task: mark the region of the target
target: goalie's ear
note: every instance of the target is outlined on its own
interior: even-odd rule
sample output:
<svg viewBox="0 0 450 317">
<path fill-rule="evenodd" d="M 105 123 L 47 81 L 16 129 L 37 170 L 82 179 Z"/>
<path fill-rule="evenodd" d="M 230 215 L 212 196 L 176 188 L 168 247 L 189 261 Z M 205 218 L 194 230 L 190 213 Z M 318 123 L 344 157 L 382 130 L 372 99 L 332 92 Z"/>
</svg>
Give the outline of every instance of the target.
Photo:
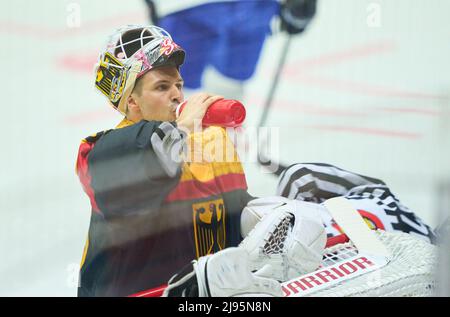
<svg viewBox="0 0 450 317">
<path fill-rule="evenodd" d="M 255 199 L 249 202 L 243 210 L 241 214 L 241 235 L 244 239 L 248 234 L 262 218 L 264 216 L 278 207 L 282 206 L 291 201 L 291 200 L 284 197 L 278 196 L 271 196 L 267 197 Z"/>
</svg>

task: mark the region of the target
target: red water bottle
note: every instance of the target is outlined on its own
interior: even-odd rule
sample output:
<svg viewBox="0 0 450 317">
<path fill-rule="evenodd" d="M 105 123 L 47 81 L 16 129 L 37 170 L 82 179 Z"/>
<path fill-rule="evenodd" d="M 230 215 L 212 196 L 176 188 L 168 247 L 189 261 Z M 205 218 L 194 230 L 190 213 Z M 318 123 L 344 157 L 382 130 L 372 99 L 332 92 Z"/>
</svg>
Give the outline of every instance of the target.
<svg viewBox="0 0 450 317">
<path fill-rule="evenodd" d="M 237 127 L 241 125 L 245 119 L 246 115 L 246 110 L 242 103 L 236 100 L 222 99 L 215 102 L 209 106 L 203 118 L 202 122 L 203 126 L 210 126 L 233 127 Z M 178 118 L 184 107 L 187 101 L 184 101 L 177 107 L 176 112 L 176 117 Z"/>
</svg>

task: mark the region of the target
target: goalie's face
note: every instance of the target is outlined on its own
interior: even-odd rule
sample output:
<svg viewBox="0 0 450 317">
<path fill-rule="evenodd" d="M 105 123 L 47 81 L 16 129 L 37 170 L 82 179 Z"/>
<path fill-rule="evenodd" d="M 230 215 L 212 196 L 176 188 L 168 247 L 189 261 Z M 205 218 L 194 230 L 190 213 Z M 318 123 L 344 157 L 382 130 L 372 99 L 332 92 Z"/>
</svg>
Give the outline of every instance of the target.
<svg viewBox="0 0 450 317">
<path fill-rule="evenodd" d="M 182 91 L 183 85 L 183 81 L 178 70 L 175 66 L 163 66 L 149 71 L 139 79 L 132 93 L 128 99 L 128 109 L 127 118 L 135 122 L 143 120 L 166 121 L 175 121 L 176 117 L 175 112 L 176 107 L 185 99 Z"/>
</svg>

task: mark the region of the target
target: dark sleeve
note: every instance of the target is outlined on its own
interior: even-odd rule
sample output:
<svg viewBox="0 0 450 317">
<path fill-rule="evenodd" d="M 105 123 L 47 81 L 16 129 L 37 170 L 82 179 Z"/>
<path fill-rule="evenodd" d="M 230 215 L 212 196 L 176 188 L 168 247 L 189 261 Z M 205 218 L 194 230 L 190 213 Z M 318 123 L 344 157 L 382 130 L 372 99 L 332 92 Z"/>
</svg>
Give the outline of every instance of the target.
<svg viewBox="0 0 450 317">
<path fill-rule="evenodd" d="M 183 136 L 179 134 L 179 140 L 174 140 L 171 129 L 177 131 L 174 124 L 153 121 L 143 121 L 128 127 L 109 131 L 98 140 L 89 155 L 89 169 L 96 202 L 105 219 L 124 216 L 141 215 L 158 209 L 168 194 L 177 185 L 180 175 L 180 161 L 175 160 L 180 157 L 173 151 L 164 159 L 163 147 L 170 151 L 178 143 L 182 141 Z M 159 151 L 155 151 L 155 142 L 161 145 Z M 166 148 L 162 144 L 167 144 Z"/>
</svg>

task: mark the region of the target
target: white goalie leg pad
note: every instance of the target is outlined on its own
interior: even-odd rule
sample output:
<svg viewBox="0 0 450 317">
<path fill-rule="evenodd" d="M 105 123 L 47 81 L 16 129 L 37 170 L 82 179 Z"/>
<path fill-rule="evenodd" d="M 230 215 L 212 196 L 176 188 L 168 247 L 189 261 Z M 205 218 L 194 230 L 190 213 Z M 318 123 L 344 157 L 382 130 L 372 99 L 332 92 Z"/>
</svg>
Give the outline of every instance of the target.
<svg viewBox="0 0 450 317">
<path fill-rule="evenodd" d="M 258 270 L 257 275 L 276 279 L 279 281 L 285 281 L 315 270 L 321 263 L 322 255 L 326 242 L 326 235 L 324 227 L 320 218 L 316 213 L 312 215 L 304 209 L 298 209 L 298 204 L 291 200 L 280 205 L 265 213 L 262 218 L 239 246 L 247 251 L 250 255 L 250 261 L 252 266 L 252 270 Z"/>
<path fill-rule="evenodd" d="M 283 294 L 280 283 L 273 279 L 258 276 L 251 272 L 249 255 L 245 250 L 235 247 L 231 247 L 223 250 L 215 254 L 202 257 L 193 265 L 196 273 L 199 292 L 199 297 L 220 297 L 243 296 L 282 296 Z"/>
</svg>

